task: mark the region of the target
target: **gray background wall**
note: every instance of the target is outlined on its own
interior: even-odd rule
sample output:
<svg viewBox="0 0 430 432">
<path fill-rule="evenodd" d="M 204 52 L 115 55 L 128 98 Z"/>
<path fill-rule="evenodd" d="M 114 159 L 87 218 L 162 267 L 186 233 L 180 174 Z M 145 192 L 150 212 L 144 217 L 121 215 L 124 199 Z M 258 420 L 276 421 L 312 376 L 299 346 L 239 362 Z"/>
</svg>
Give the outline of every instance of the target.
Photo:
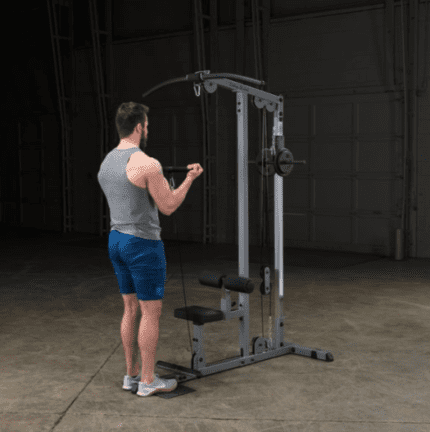
<svg viewBox="0 0 430 432">
<path fill-rule="evenodd" d="M 361 2 L 298 2 L 300 7 L 278 0 L 271 3 L 271 20 L 268 44 L 268 74 L 271 93 L 284 95 L 285 101 L 284 142 L 297 159 L 307 159 L 308 165 L 294 169 L 294 175 L 284 178 L 285 246 L 352 251 L 394 256 L 395 230 L 401 227 L 404 118 L 403 109 L 403 53 L 400 2 L 395 7 L 395 40 L 389 40 L 384 2 L 362 2 L 376 6 L 368 10 L 346 9 Z M 164 165 L 184 165 L 203 161 L 200 101 L 190 83 L 168 86 L 142 100 L 141 94 L 162 82 L 196 71 L 195 41 L 192 31 L 192 2 L 177 4 L 166 0 L 152 3 L 114 1 L 114 81 L 113 107 L 125 101 L 142 102 L 150 107 L 149 147 L 146 152 Z M 44 160 L 26 153 L 27 168 L 36 172 L 46 171 L 42 185 L 28 174 L 21 193 L 29 198 L 23 207 L 25 225 L 61 231 L 61 151 L 56 96 L 49 71 L 52 63 L 34 61 L 28 71 L 11 77 L 26 101 L 40 100 L 36 108 L 30 103 L 25 110 L 11 98 L 3 107 L 2 128 L 7 145 L 2 147 L 2 222 L 8 222 L 16 210 L 12 197 L 17 188 L 16 171 L 17 165 L 18 115 L 29 142 L 37 140 L 39 119 L 43 117 L 46 148 Z M 73 201 L 76 231 L 97 234 L 100 223 L 100 190 L 96 176 L 101 163 L 98 134 L 98 122 L 91 48 L 82 43 L 74 52 L 76 69 L 74 86 L 77 100 L 73 121 Z M 218 131 L 213 138 L 217 144 L 216 243 L 237 243 L 236 147 L 237 143 L 235 95 L 219 88 Z M 413 175 L 417 178 L 416 207 L 411 212 L 414 247 L 410 256 L 430 258 L 429 170 L 430 146 L 430 94 L 425 90 L 418 99 L 417 136 L 417 165 Z M 250 245 L 259 245 L 260 176 L 253 162 L 261 145 L 257 122 L 258 111 L 249 104 L 249 173 Z M 235 8 L 234 3 L 219 2 L 219 70 L 213 72 L 236 72 Z M 202 182 L 196 182 L 177 214 L 180 240 L 201 241 L 203 228 L 202 206 L 203 198 Z M 425 26 L 428 19 L 426 4 L 420 3 L 419 85 L 428 83 L 429 44 Z M 245 76 L 255 76 L 251 21 L 246 21 Z M 174 218 L 160 215 L 163 239 L 174 239 Z M 323 3 L 326 9 L 340 5 L 343 9 L 311 15 Z M 110 112 L 111 126 L 114 135 L 114 112 Z M 273 226 L 273 199 L 269 224 Z M 273 118 L 269 113 L 269 136 Z M 176 185 L 185 178 L 178 175 Z"/>
</svg>

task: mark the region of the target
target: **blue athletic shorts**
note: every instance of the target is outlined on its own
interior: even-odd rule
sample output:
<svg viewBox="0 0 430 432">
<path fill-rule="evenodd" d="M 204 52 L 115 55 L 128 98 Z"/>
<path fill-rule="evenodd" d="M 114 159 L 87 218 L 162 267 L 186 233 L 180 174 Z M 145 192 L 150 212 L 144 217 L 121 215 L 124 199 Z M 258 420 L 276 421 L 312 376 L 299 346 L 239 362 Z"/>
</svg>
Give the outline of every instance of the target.
<svg viewBox="0 0 430 432">
<path fill-rule="evenodd" d="M 129 294 L 136 293 L 138 299 L 143 301 L 154 300 L 160 300 L 164 298 L 164 287 L 166 279 L 166 261 L 165 257 L 164 244 L 162 240 L 149 240 L 126 234 L 113 230 L 109 236 L 109 256 L 116 274 L 121 294 Z"/>
</svg>

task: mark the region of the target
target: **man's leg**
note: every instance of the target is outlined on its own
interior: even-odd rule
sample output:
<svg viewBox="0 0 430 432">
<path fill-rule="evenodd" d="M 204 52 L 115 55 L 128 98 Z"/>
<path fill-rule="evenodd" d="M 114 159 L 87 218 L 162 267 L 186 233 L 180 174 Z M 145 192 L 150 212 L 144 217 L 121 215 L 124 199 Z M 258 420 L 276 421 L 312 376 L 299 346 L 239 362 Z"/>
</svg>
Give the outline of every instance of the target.
<svg viewBox="0 0 430 432">
<path fill-rule="evenodd" d="M 155 368 L 155 360 L 156 348 L 159 336 L 159 319 L 161 314 L 162 304 L 162 300 L 144 301 L 139 300 L 142 312 L 142 316 L 139 331 L 138 342 L 141 354 L 142 364 L 142 373 L 140 381 L 150 385 L 155 378 L 154 372 Z"/>
<path fill-rule="evenodd" d="M 128 246 L 126 261 L 132 280 L 128 282 L 127 287 L 132 283 L 138 298 L 150 298 L 162 299 L 164 295 L 164 286 L 166 278 L 166 262 L 163 242 L 134 238 Z M 161 314 L 162 300 L 138 300 L 142 314 L 139 324 L 138 337 L 138 345 L 141 353 L 142 369 L 141 381 L 152 383 L 154 376 L 156 346 L 158 342 L 159 330 L 159 319 Z M 127 337 L 127 328 L 131 327 L 124 317 L 124 329 L 126 334 L 123 340 L 127 361 L 127 370 L 131 369 L 132 376 L 139 374 L 136 354 L 133 331 L 129 330 L 132 335 Z M 136 328 L 134 335 L 138 334 Z M 147 264 L 150 259 L 150 266 Z M 154 259 L 157 254 L 158 259 Z"/>
<path fill-rule="evenodd" d="M 138 375 L 140 371 L 140 367 L 138 359 L 139 353 L 138 339 L 138 334 L 140 322 L 140 315 L 139 308 L 134 309 L 125 309 L 121 325 L 121 334 L 124 352 L 126 361 L 127 375 L 132 376 Z"/>
</svg>

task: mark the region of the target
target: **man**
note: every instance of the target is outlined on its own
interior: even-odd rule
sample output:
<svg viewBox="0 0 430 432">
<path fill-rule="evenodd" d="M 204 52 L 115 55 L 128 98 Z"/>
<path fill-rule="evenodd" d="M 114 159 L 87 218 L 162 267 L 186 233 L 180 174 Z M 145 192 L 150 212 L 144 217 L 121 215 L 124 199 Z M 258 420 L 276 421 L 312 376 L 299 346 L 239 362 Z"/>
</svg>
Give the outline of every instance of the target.
<svg viewBox="0 0 430 432">
<path fill-rule="evenodd" d="M 158 214 L 159 210 L 167 216 L 173 213 L 182 203 L 192 183 L 204 171 L 199 164 L 188 165 L 189 170 L 187 177 L 178 189 L 171 191 L 162 171 L 160 163 L 145 153 L 148 137 L 148 116 L 149 108 L 141 104 L 130 102 L 119 106 L 116 115 L 116 125 L 120 140 L 119 145 L 108 154 L 101 165 L 98 175 L 98 180 L 109 204 L 111 219 L 111 229 L 109 237 L 109 255 L 117 277 L 124 304 L 124 314 L 121 325 L 121 333 L 126 362 L 127 374 L 124 378 L 123 390 L 131 390 L 132 383 L 138 383 L 138 396 L 149 396 L 160 391 L 173 391 L 177 386 L 177 381 L 160 379 L 158 375 L 154 375 L 156 345 L 158 341 L 159 326 L 166 275 L 166 261 Z M 136 318 L 139 305 L 142 313 L 138 335 L 136 331 L 138 322 Z M 141 355 L 142 364 L 141 375 L 138 359 L 139 348 Z"/>
</svg>

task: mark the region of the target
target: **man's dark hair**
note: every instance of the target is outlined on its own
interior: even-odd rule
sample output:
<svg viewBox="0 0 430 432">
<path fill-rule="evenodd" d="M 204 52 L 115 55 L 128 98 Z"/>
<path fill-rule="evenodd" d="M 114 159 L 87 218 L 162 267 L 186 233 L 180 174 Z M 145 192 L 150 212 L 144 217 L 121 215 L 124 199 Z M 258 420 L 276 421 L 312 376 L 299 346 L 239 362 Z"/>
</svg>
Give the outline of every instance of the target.
<svg viewBox="0 0 430 432">
<path fill-rule="evenodd" d="M 117 129 L 120 139 L 126 138 L 132 134 L 136 126 L 141 123 L 143 127 L 147 119 L 147 113 L 149 112 L 149 108 L 145 105 L 133 102 L 129 102 L 127 103 L 123 103 L 118 107 L 115 120 Z"/>
</svg>

